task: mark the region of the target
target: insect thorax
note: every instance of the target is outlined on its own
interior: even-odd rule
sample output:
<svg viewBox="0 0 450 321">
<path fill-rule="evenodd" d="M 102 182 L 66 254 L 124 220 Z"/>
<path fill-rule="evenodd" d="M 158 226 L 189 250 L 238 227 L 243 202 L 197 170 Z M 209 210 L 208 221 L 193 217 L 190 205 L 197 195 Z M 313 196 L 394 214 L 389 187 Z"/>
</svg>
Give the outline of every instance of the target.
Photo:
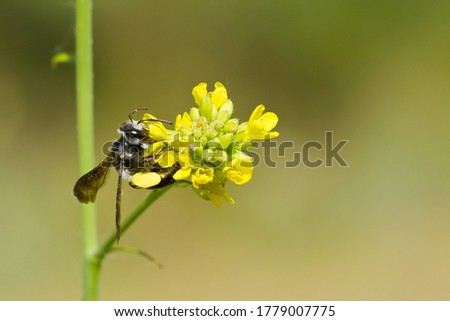
<svg viewBox="0 0 450 321">
<path fill-rule="evenodd" d="M 114 142 L 112 146 L 113 158 L 114 159 L 113 164 L 118 171 L 122 170 L 124 177 L 129 177 L 139 172 L 166 172 L 167 170 L 160 167 L 156 160 L 163 151 L 157 154 L 148 155 L 148 150 L 154 142 L 149 136 L 148 130 L 140 124 L 135 122 L 128 122 L 121 125 L 118 131 L 122 136 Z"/>
</svg>

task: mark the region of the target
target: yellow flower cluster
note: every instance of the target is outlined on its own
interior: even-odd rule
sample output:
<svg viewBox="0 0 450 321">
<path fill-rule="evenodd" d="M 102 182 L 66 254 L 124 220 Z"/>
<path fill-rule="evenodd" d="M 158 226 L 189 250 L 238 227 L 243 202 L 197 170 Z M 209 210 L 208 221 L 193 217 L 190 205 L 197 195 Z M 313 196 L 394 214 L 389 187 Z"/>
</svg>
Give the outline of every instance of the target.
<svg viewBox="0 0 450 321">
<path fill-rule="evenodd" d="M 272 112 L 264 113 L 265 108 L 262 104 L 255 108 L 248 122 L 240 123 L 237 118 L 232 118 L 233 110 L 233 102 L 228 98 L 227 89 L 219 82 L 215 82 L 215 88 L 212 92 L 208 92 L 206 83 L 201 83 L 194 87 L 192 94 L 197 107 L 192 107 L 189 111 L 177 116 L 175 124 L 175 130 L 163 133 L 162 128 L 154 129 L 165 135 L 165 140 L 170 142 L 171 147 L 158 158 L 157 162 L 162 167 L 172 167 L 177 161 L 180 165 L 180 169 L 172 176 L 176 180 L 183 180 L 190 179 L 194 191 L 204 199 L 212 201 L 218 207 L 221 199 L 233 204 L 235 200 L 225 191 L 225 185 L 228 180 L 240 185 L 248 182 L 252 177 L 254 166 L 251 158 L 244 152 L 251 141 L 256 140 L 270 139 L 278 136 L 278 132 L 272 132 L 278 121 L 278 117 Z M 151 124 L 164 127 L 160 122 Z"/>
</svg>

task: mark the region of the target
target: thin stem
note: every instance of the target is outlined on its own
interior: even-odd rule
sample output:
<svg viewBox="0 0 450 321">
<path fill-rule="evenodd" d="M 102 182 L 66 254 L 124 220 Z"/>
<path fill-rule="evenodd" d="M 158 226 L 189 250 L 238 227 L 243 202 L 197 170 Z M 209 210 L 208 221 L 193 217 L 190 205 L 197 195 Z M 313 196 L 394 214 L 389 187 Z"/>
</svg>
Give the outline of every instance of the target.
<svg viewBox="0 0 450 321">
<path fill-rule="evenodd" d="M 76 0 L 76 79 L 77 101 L 77 125 L 79 169 L 80 175 L 84 174 L 94 166 L 94 137 L 93 104 L 93 65 L 92 42 L 92 0 Z M 86 300 L 96 300 L 98 295 L 98 278 L 100 263 L 94 254 L 98 244 L 97 237 L 96 207 L 92 204 L 87 205 L 81 205 L 82 235 L 83 267 L 83 298 Z"/>
<path fill-rule="evenodd" d="M 140 217 L 143 212 L 154 202 L 161 196 L 170 189 L 174 185 L 170 185 L 163 188 L 153 190 L 123 221 L 121 225 L 121 230 L 122 234 L 127 230 L 136 219 Z M 97 260 L 101 261 L 114 245 L 116 241 L 116 233 L 114 230 L 105 240 L 98 249 L 96 253 Z"/>
<path fill-rule="evenodd" d="M 76 0 L 76 78 L 77 100 L 77 125 L 79 170 L 81 176 L 93 168 L 95 159 L 94 132 L 93 80 L 92 19 L 92 0 Z M 112 232 L 104 242 L 99 246 L 97 232 L 97 217 L 94 204 L 81 204 L 83 267 L 83 300 L 97 300 L 100 268 L 105 255 L 111 250 L 116 240 L 116 233 Z M 130 226 L 145 210 L 149 206 L 168 190 L 171 186 L 152 191 L 122 223 L 122 232 L 126 231 Z"/>
</svg>

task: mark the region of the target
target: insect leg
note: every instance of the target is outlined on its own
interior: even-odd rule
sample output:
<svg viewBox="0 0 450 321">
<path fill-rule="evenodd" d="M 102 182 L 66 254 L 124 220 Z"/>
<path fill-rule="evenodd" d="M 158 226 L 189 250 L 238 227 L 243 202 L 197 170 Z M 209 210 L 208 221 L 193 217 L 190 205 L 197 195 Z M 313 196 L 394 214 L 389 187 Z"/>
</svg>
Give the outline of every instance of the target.
<svg viewBox="0 0 450 321">
<path fill-rule="evenodd" d="M 124 162 L 123 155 L 121 155 L 120 164 L 118 172 L 118 178 L 116 196 L 116 214 L 115 218 L 116 230 L 116 239 L 118 245 L 121 235 L 121 207 L 122 185 L 122 175 L 124 167 Z"/>
</svg>

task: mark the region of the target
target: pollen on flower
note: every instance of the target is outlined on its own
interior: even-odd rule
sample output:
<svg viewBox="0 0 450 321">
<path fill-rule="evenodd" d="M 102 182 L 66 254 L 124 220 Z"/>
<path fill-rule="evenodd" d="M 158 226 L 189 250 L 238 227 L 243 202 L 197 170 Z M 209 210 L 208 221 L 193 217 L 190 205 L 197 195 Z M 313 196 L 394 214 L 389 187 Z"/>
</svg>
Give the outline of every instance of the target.
<svg viewBox="0 0 450 321">
<path fill-rule="evenodd" d="M 230 181 L 238 185 L 242 185 L 249 182 L 252 178 L 254 169 L 253 160 L 245 153 L 253 140 L 261 140 L 274 138 L 278 136 L 278 132 L 272 131 L 278 123 L 278 116 L 272 112 L 264 113 L 265 107 L 259 104 L 255 109 L 247 122 L 240 122 L 238 118 L 233 118 L 234 107 L 233 102 L 229 99 L 227 90 L 221 82 L 215 82 L 213 91 L 208 91 L 208 86 L 204 81 L 193 88 L 192 93 L 196 107 L 192 107 L 189 111 L 177 116 L 175 123 L 175 130 L 166 135 L 171 138 L 172 151 L 161 156 L 158 160 L 158 164 L 169 166 L 177 162 L 180 168 L 173 174 L 173 179 L 178 180 L 190 179 L 194 190 L 201 198 L 211 201 L 214 205 L 219 206 L 222 199 L 233 205 L 235 200 L 225 191 L 226 183 Z"/>
</svg>

